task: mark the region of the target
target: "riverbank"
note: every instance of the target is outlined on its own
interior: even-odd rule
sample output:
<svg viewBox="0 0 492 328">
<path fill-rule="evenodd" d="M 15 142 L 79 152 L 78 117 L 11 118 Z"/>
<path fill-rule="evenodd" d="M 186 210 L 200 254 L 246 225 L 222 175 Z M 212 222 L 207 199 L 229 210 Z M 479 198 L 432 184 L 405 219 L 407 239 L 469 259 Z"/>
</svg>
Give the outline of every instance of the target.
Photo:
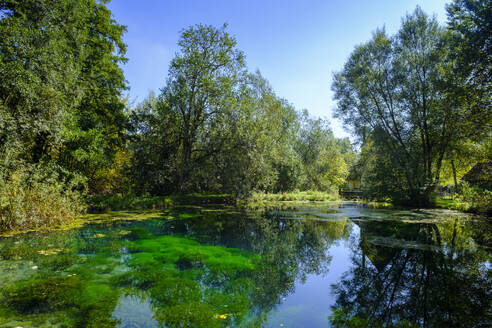
<svg viewBox="0 0 492 328">
<path fill-rule="evenodd" d="M 311 203 L 315 203 L 320 204 L 320 203 L 337 201 L 341 200 L 337 193 L 333 192 L 307 191 L 292 191 L 294 192 L 274 193 L 270 193 L 256 192 L 252 193 L 250 197 L 243 201 L 238 202 L 238 205 L 249 210 L 268 209 L 272 208 L 289 209 L 293 209 L 300 204 Z"/>
<path fill-rule="evenodd" d="M 24 233 L 38 231 L 51 231 L 75 229 L 91 223 L 102 223 L 117 220 L 140 220 L 155 217 L 170 219 L 194 216 L 196 211 L 202 208 L 226 210 L 230 209 L 236 210 L 260 210 L 277 208 L 282 209 L 294 209 L 303 204 L 314 203 L 318 205 L 339 200 L 337 194 L 313 191 L 298 191 L 283 193 L 254 193 L 246 200 L 237 198 L 229 194 L 202 194 L 196 193 L 180 195 L 156 196 L 138 196 L 129 194 L 125 195 L 121 194 L 103 197 L 92 197 L 86 199 L 87 213 L 61 222 L 53 225 L 41 225 L 26 228 L 18 227 L 13 229 L 0 231 L 0 237 L 4 237 Z M 179 209 L 180 213 L 173 213 Z"/>
<path fill-rule="evenodd" d="M 298 191 L 282 193 L 252 193 L 250 197 L 245 200 L 241 200 L 229 194 L 200 194 L 196 193 L 183 195 L 154 196 L 116 195 L 105 197 L 95 197 L 87 199 L 88 213 L 77 217 L 66 223 L 49 226 L 45 225 L 27 229 L 18 229 L 0 232 L 0 237 L 35 231 L 46 231 L 67 230 L 81 227 L 86 224 L 99 223 L 122 220 L 144 220 L 150 218 L 172 219 L 196 216 L 197 211 L 204 209 L 230 210 L 239 211 L 260 211 L 273 209 L 288 210 L 295 210 L 302 206 L 321 206 L 344 201 L 335 193 L 312 191 Z M 439 198 L 436 201 L 436 208 L 448 209 L 471 213 L 482 214 L 469 204 L 455 199 Z M 400 208 L 389 202 L 381 202 L 356 200 L 352 202 L 374 209 L 395 209 Z"/>
<path fill-rule="evenodd" d="M 469 201 L 462 199 L 450 197 L 438 197 L 436 200 L 436 207 L 460 211 L 462 212 L 478 214 L 483 215 L 489 217 L 492 215 L 492 200 L 490 196 L 486 199 L 473 199 Z"/>
</svg>

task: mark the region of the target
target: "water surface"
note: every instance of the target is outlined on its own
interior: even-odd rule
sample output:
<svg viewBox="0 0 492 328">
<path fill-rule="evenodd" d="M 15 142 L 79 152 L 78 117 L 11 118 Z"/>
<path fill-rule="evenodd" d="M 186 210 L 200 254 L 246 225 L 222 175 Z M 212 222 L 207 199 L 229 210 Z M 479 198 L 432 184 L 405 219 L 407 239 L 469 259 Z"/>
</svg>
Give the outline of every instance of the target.
<svg viewBox="0 0 492 328">
<path fill-rule="evenodd" d="M 335 203 L 331 205 L 301 207 L 296 210 L 247 213 L 236 210 L 193 207 L 175 209 L 156 218 L 139 221 L 121 220 L 89 225 L 79 229 L 46 233 L 31 233 L 0 239 L 0 327 L 356 327 L 487 327 L 491 325 L 492 261 L 492 229 L 489 221 L 450 211 L 413 210 L 376 210 L 349 203 Z"/>
</svg>

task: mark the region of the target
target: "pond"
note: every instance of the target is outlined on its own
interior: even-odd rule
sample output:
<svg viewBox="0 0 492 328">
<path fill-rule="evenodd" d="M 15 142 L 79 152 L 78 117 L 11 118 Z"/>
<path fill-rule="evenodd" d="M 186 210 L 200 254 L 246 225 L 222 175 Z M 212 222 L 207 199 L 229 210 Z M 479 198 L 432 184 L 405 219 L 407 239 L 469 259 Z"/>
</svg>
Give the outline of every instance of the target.
<svg viewBox="0 0 492 328">
<path fill-rule="evenodd" d="M 183 207 L 174 209 L 145 220 L 131 220 L 131 214 L 125 212 L 125 219 L 87 225 L 73 230 L 23 234 L 0 239 L 0 327 L 345 327 L 386 326 L 409 327 L 485 327 L 491 325 L 492 263 L 492 229 L 490 221 L 444 210 L 401 210 L 371 209 L 358 204 L 341 202 L 320 206 L 302 206 L 292 210 L 244 212 L 230 208 Z"/>
</svg>

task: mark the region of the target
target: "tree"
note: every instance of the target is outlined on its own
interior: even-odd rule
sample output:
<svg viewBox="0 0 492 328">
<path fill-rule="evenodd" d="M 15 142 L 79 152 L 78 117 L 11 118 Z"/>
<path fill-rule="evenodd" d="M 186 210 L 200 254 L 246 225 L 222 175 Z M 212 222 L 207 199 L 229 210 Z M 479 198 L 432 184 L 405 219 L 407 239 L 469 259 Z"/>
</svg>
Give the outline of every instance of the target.
<svg viewBox="0 0 492 328">
<path fill-rule="evenodd" d="M 475 89 L 485 88 L 490 92 L 490 85 L 492 78 L 492 1 L 488 0 L 453 0 L 446 8 L 448 16 L 448 21 L 449 29 L 454 32 L 454 42 L 457 50 L 456 55 L 458 60 L 459 66 L 463 73 L 469 77 L 469 83 L 475 86 Z"/>
<path fill-rule="evenodd" d="M 431 194 L 439 180 L 443 158 L 455 140 L 472 130 L 467 122 L 476 115 L 463 109 L 462 99 L 453 94 L 449 94 L 449 90 L 456 86 L 452 76 L 453 62 L 449 55 L 448 36 L 445 30 L 439 26 L 435 18 L 430 18 L 418 7 L 414 13 L 404 18 L 399 33 L 390 39 L 383 30 L 376 31 L 371 41 L 356 48 L 345 65 L 343 70 L 336 74 L 332 87 L 337 101 L 337 115 L 362 138 L 366 138 L 369 130 L 375 147 L 380 149 L 381 161 L 393 168 L 381 177 L 394 187 L 386 190 L 386 195 L 396 200 L 419 205 L 429 205 L 431 201 Z M 404 191 L 395 195 L 394 190 Z"/>
<path fill-rule="evenodd" d="M 24 159 L 36 163 L 46 156 L 64 161 L 64 154 L 60 155 L 68 148 L 72 151 L 99 152 L 97 150 L 73 141 L 77 136 L 84 133 L 94 135 L 96 129 L 101 138 L 97 140 L 98 144 L 109 135 L 114 138 L 124 126 L 123 104 L 120 98 L 121 91 L 125 89 L 125 80 L 118 64 L 124 60 L 125 46 L 120 39 L 125 29 L 111 18 L 111 13 L 104 5 L 93 0 L 82 1 L 44 1 L 4 1 L 0 3 L 0 10 L 3 14 L 0 24 L 2 35 L 0 46 L 1 75 L 0 102 L 2 108 L 1 133 L 2 145 L 20 140 Z M 106 128 L 119 124 L 116 131 Z M 74 166 L 65 160 L 67 166 Z"/>
<path fill-rule="evenodd" d="M 347 148 L 347 145 L 338 140 L 334 137 L 329 125 L 329 121 L 319 118 L 311 118 L 306 110 L 301 117 L 302 126 L 301 127 L 298 140 L 296 147 L 302 162 L 304 171 L 304 180 L 302 184 L 303 189 L 323 190 L 324 191 L 336 189 L 344 182 L 348 174 L 348 168 L 344 156 L 341 151 L 343 147 Z M 352 152 L 349 143 L 348 148 L 343 151 L 347 154 Z"/>
<path fill-rule="evenodd" d="M 76 58 L 80 69 L 78 84 L 83 93 L 80 102 L 73 112 L 73 119 L 69 121 L 64 132 L 65 144 L 60 151 L 59 160 L 70 170 L 80 172 L 89 178 L 89 187 L 93 193 L 107 192 L 103 185 L 111 184 L 110 177 L 104 177 L 105 172 L 114 164 L 115 154 L 123 152 L 126 136 L 127 118 L 125 112 L 126 105 L 121 93 L 128 88 L 120 65 L 128 60 L 125 58 L 126 46 L 121 38 L 126 31 L 126 27 L 119 24 L 112 18 L 111 13 L 105 5 L 106 1 L 84 0 L 83 12 L 74 18 L 78 23 L 84 36 L 79 45 L 81 49 Z"/>
<path fill-rule="evenodd" d="M 454 134 L 460 137 L 454 139 L 452 149 L 447 156 L 447 161 L 450 165 L 454 176 L 455 190 L 457 185 L 457 171 L 456 164 L 458 164 L 458 170 L 468 170 L 474 165 L 473 161 L 490 161 L 490 154 L 485 155 L 483 150 L 492 145 L 492 136 L 490 132 L 490 123 L 492 119 L 491 103 L 492 95 L 491 83 L 492 51 L 491 47 L 492 39 L 492 2 L 488 0 L 483 1 L 469 0 L 456 0 L 446 6 L 448 16 L 449 44 L 451 48 L 450 55 L 453 60 L 454 64 L 447 88 L 448 99 L 451 99 L 461 107 L 464 114 L 461 119 L 464 123 L 462 129 Z M 459 176 L 467 172 L 458 172 Z"/>
<path fill-rule="evenodd" d="M 231 108 L 236 99 L 236 90 L 244 65 L 244 55 L 235 48 L 236 42 L 225 30 L 226 24 L 220 30 L 211 26 L 197 25 L 183 31 L 178 43 L 179 51 L 170 65 L 168 82 L 161 95 L 165 105 L 162 109 L 162 115 L 173 115 L 177 120 L 179 127 L 178 143 L 177 186 L 180 192 L 186 191 L 189 186 L 191 173 L 205 160 L 217 152 L 225 140 L 221 136 L 221 120 Z"/>
<path fill-rule="evenodd" d="M 4 207 L 3 204 L 15 204 L 21 209 L 25 207 L 39 208 L 38 214 L 46 209 L 47 217 L 69 216 L 70 206 L 56 214 L 50 212 L 48 202 L 39 200 L 49 198 L 55 203 L 75 198 L 67 195 L 80 192 L 83 187 L 79 182 L 93 178 L 101 168 L 110 166 L 118 144 L 122 138 L 125 123 L 121 93 L 125 86 L 125 80 L 118 64 L 124 60 L 125 46 L 121 39 L 125 28 L 114 21 L 105 5 L 106 1 L 86 0 L 71 1 L 40 0 L 12 1 L 0 1 L 0 116 L 0 204 L 0 216 L 15 217 L 24 210 L 15 211 L 13 205 Z M 25 227 L 35 223 L 37 214 L 26 214 Z M 10 193 L 14 187 L 23 193 Z M 42 196 L 43 189 L 50 192 Z M 40 203 L 26 204 L 27 201 Z M 32 197 L 26 198 L 29 193 Z"/>
<path fill-rule="evenodd" d="M 240 105 L 235 124 L 235 147 L 237 154 L 236 160 L 228 159 L 229 163 L 236 163 L 237 168 L 242 167 L 237 171 L 231 171 L 231 175 L 242 176 L 242 181 L 238 184 L 249 186 L 245 194 L 252 190 L 259 190 L 273 192 L 292 190 L 297 186 L 301 168 L 301 164 L 293 146 L 296 142 L 299 125 L 299 117 L 294 107 L 285 100 L 277 96 L 268 81 L 258 72 L 247 75 L 243 85 Z"/>
<path fill-rule="evenodd" d="M 0 76 L 0 106 L 1 110 L 0 131 L 1 144 L 4 148 L 2 153 L 13 149 L 16 144 L 17 157 L 37 164 L 45 154 L 62 144 L 63 123 L 69 120 L 74 107 L 80 102 L 81 94 L 77 86 L 78 76 L 80 69 L 75 59 L 80 49 L 79 45 L 74 49 L 70 48 L 69 39 L 77 41 L 82 37 L 80 31 L 70 28 L 74 25 L 67 12 L 81 10 L 80 5 L 76 3 L 49 1 L 1 1 L 0 6 L 2 16 L 0 23 L 1 38 L 0 43 L 0 61 L 1 65 Z"/>
</svg>

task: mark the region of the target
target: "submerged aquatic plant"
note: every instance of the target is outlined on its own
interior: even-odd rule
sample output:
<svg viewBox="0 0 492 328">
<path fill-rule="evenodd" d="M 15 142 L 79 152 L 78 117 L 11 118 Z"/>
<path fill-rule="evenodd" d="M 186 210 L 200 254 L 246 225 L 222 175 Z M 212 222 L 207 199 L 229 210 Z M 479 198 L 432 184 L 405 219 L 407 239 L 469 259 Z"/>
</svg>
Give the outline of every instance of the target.
<svg viewBox="0 0 492 328">
<path fill-rule="evenodd" d="M 254 285 L 248 276 L 254 269 L 260 259 L 258 255 L 238 249 L 219 246 L 203 245 L 189 238 L 166 235 L 149 239 L 142 239 L 130 242 L 128 248 L 131 253 L 131 258 L 127 262 L 133 269 L 120 277 L 117 283 L 140 289 L 147 290 L 151 297 L 157 320 L 169 327 L 222 327 L 225 322 L 232 322 L 241 318 L 252 305 L 251 295 Z"/>
</svg>

